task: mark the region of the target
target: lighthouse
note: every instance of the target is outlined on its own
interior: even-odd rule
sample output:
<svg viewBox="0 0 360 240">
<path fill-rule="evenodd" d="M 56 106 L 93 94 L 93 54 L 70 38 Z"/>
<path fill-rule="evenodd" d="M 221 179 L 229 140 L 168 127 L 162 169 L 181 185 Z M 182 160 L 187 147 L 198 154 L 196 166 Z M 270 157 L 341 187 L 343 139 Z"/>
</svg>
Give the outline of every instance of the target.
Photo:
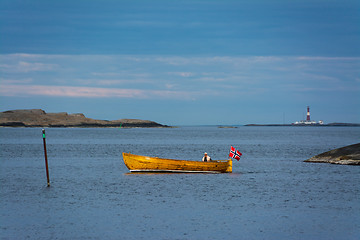
<svg viewBox="0 0 360 240">
<path fill-rule="evenodd" d="M 307 115 L 306 122 L 311 122 L 310 117 L 310 108 L 311 107 L 307 106 Z"/>
<path fill-rule="evenodd" d="M 308 126 L 319 125 L 323 125 L 323 121 L 321 120 L 317 122 L 313 121 L 311 121 L 310 116 L 310 108 L 311 107 L 307 106 L 307 114 L 306 121 L 304 120 L 298 121 L 292 124 L 293 125 Z"/>
</svg>

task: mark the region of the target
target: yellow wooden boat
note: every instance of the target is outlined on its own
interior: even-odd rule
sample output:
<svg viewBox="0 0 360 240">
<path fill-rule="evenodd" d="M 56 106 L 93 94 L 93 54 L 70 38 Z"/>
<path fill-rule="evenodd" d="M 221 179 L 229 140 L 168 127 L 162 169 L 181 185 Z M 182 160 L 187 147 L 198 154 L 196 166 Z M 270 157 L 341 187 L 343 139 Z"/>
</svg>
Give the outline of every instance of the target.
<svg viewBox="0 0 360 240">
<path fill-rule="evenodd" d="M 152 157 L 136 155 L 129 153 L 123 153 L 123 158 L 124 162 L 128 169 L 132 172 L 168 172 L 201 173 L 232 173 L 232 160 L 217 160 L 208 162 L 184 160 L 166 159 L 156 157 Z"/>
</svg>

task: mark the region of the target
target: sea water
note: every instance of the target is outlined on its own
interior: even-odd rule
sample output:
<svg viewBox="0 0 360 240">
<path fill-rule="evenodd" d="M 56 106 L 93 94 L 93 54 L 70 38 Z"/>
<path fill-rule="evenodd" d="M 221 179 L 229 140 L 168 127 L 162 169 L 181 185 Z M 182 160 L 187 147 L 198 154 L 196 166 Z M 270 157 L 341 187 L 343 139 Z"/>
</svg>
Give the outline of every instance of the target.
<svg viewBox="0 0 360 240">
<path fill-rule="evenodd" d="M 41 128 L 0 128 L 1 205 L 0 239 L 360 239 L 360 167 L 313 163 L 303 163 L 306 159 L 328 150 L 360 142 L 360 128 L 352 127 L 257 127 L 219 128 L 215 126 L 199 127 L 159 128 L 154 129 L 136 128 L 132 129 L 102 128 L 85 129 L 77 128 L 46 128 L 46 137 L 51 186 L 47 188 Z M 231 145 L 243 153 L 241 160 L 233 162 L 233 174 L 131 174 L 123 163 L 122 152 L 130 152 L 136 154 L 178 159 L 201 160 L 205 151 L 214 159 L 227 159 Z"/>
</svg>

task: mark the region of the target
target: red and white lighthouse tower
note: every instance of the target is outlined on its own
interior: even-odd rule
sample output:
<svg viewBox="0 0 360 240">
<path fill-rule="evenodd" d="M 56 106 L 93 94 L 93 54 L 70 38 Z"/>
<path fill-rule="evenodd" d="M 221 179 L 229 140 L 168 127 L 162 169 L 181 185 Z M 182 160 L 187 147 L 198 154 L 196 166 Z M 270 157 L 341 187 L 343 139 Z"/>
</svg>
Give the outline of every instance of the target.
<svg viewBox="0 0 360 240">
<path fill-rule="evenodd" d="M 310 119 L 310 109 L 308 105 L 307 107 L 307 116 L 306 121 L 308 122 L 312 121 Z"/>
<path fill-rule="evenodd" d="M 293 123 L 293 125 L 309 126 L 312 125 L 323 125 L 323 121 L 321 119 L 319 122 L 311 121 L 310 114 L 310 108 L 311 107 L 307 106 L 307 115 L 306 120 L 296 121 L 298 122 Z"/>
</svg>

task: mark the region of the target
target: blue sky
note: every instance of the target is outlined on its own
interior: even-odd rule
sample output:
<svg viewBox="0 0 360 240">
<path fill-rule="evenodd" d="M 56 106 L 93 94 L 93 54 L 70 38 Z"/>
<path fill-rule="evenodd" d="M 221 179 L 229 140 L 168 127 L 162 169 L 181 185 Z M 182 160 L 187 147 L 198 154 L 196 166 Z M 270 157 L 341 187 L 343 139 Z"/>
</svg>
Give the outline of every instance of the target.
<svg viewBox="0 0 360 240">
<path fill-rule="evenodd" d="M 327 123 L 334 122 L 360 122 L 360 3 L 356 1 L 305 0 L 301 1 L 217 1 L 213 0 L 157 1 L 134 0 L 130 1 L 30 1 L 2 0 L 0 6 L 0 111 L 15 109 L 41 108 L 48 112 L 84 113 L 88 118 L 107 119 L 135 118 L 151 120 L 170 125 L 267 123 L 289 123 L 303 119 L 307 105 L 311 107 L 312 120 L 323 120 Z"/>
</svg>

